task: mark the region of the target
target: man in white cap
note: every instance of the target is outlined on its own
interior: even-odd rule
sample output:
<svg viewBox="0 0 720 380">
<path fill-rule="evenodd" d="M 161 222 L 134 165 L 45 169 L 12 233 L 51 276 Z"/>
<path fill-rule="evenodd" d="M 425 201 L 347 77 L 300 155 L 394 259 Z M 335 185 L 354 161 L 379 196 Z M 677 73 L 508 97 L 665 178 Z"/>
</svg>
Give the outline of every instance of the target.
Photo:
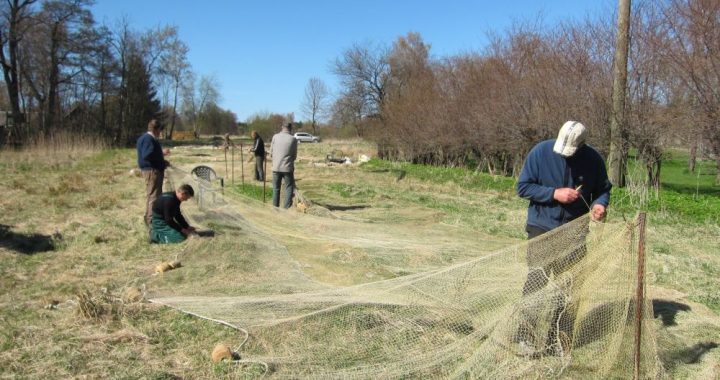
<svg viewBox="0 0 720 380">
<path fill-rule="evenodd" d="M 603 220 L 609 203 L 611 184 L 608 179 L 604 161 L 601 155 L 593 148 L 585 143 L 586 129 L 584 125 L 575 121 L 568 121 L 561 128 L 557 138 L 540 142 L 529 152 L 516 186 L 518 195 L 530 201 L 526 230 L 531 238 L 560 226 L 590 211 L 593 220 Z"/>
<path fill-rule="evenodd" d="M 586 144 L 586 127 L 577 121 L 567 121 L 560 130 L 557 138 L 538 143 L 529 153 L 517 182 L 516 189 L 519 196 L 529 200 L 526 228 L 528 239 L 532 239 L 571 221 L 589 212 L 592 219 L 598 221 L 604 219 L 610 198 L 611 184 L 607 175 L 604 159 L 595 149 Z M 572 232 L 578 241 L 567 243 L 577 246 L 569 254 L 553 258 L 553 252 L 542 252 L 547 246 L 542 243 L 528 245 L 527 261 L 530 268 L 523 290 L 523 296 L 527 296 L 545 287 L 551 274 L 558 275 L 566 271 L 586 255 L 584 242 L 587 232 L 587 226 L 579 226 L 577 231 Z M 529 323 L 531 329 L 535 322 L 531 315 Z M 549 335 L 556 334 L 556 329 L 552 328 Z M 559 318 L 559 310 L 554 318 Z M 559 324 L 553 322 L 553 328 Z"/>
</svg>

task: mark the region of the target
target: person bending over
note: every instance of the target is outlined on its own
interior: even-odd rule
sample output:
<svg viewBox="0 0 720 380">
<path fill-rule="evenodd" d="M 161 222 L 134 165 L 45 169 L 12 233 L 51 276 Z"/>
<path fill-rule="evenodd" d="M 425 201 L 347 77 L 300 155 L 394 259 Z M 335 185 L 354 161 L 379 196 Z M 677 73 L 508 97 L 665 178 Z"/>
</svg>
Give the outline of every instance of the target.
<svg viewBox="0 0 720 380">
<path fill-rule="evenodd" d="M 586 143 L 586 127 L 577 121 L 567 121 L 560 130 L 556 139 L 548 140 L 539 143 L 529 152 L 516 186 L 517 195 L 529 201 L 526 225 L 528 239 L 535 238 L 570 222 L 589 212 L 593 220 L 600 221 L 605 218 L 610 199 L 610 191 L 612 187 L 607 175 L 604 159 L 596 150 Z M 574 241 L 567 243 L 575 248 L 566 253 L 552 252 L 559 256 L 549 260 L 542 241 L 530 242 L 527 252 L 527 262 L 529 270 L 522 293 L 525 298 L 544 288 L 548 284 L 551 274 L 557 276 L 567 271 L 583 259 L 586 253 L 585 244 L 588 226 L 579 226 L 574 235 Z M 556 351 L 561 348 L 553 344 L 558 333 L 557 328 L 570 329 L 559 320 L 563 310 L 567 305 L 560 301 L 552 318 L 552 327 L 548 333 L 547 342 L 530 342 L 535 346 L 544 344 Z M 530 332 L 536 324 L 537 317 L 527 311 L 526 320 L 527 327 L 519 329 L 518 340 L 525 341 Z"/>
<path fill-rule="evenodd" d="M 183 216 L 180 209 L 181 203 L 193 197 L 195 192 L 189 184 L 182 184 L 176 191 L 164 193 L 153 203 L 151 228 L 150 237 L 151 243 L 169 244 L 182 242 L 191 234 L 197 233 L 195 228 L 189 225 Z"/>
</svg>

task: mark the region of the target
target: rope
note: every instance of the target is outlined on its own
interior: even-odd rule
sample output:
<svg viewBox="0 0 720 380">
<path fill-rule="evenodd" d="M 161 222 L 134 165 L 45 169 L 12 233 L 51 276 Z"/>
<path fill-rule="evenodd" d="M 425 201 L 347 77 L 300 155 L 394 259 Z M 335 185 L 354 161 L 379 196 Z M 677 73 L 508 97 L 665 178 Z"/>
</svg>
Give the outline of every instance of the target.
<svg viewBox="0 0 720 380">
<path fill-rule="evenodd" d="M 232 351 L 235 352 L 239 352 L 242 347 L 249 339 L 249 332 L 241 327 L 234 325 L 226 321 L 221 320 L 208 317 L 170 305 L 154 299 L 148 299 L 149 302 L 172 308 L 186 314 L 202 319 L 214 322 L 239 331 L 245 334 L 243 341 Z M 248 360 L 238 359 L 233 361 L 234 364 L 258 364 L 265 369 L 261 378 L 265 377 L 269 370 L 269 365 L 263 361 L 255 360 Z"/>
<path fill-rule="evenodd" d="M 211 318 L 164 303 L 158 300 L 146 298 L 148 292 L 147 291 L 145 283 L 141 284 L 141 291 L 143 298 L 147 300 L 148 302 L 161 305 L 201 319 L 208 320 L 234 329 L 243 333 L 244 337 L 242 341 L 232 352 L 240 352 L 241 348 L 246 344 L 249 339 L 249 332 L 241 327 L 232 324 L 226 321 Z M 239 365 L 242 364 L 257 364 L 264 368 L 264 372 L 260 378 L 264 378 L 269 371 L 269 365 L 262 361 L 258 360 L 236 359 L 231 362 Z M 179 258 L 185 254 L 188 248 L 189 247 L 185 246 L 175 254 L 174 261 L 178 261 Z M 176 167 L 172 167 L 172 170 L 190 176 L 190 173 Z M 153 273 L 153 274 L 142 276 L 136 279 L 141 281 L 144 279 L 146 280 L 153 276 L 157 275 L 157 273 Z M 170 177 L 167 177 L 173 188 L 175 185 Z"/>
</svg>

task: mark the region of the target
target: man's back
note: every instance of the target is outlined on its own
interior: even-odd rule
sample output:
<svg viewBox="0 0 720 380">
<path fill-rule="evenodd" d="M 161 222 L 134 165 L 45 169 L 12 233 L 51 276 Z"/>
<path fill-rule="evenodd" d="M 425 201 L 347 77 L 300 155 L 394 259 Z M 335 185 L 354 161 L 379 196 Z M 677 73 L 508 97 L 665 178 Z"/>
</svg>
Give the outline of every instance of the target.
<svg viewBox="0 0 720 380">
<path fill-rule="evenodd" d="M 164 170 L 166 166 L 162 151 L 160 144 L 152 134 L 148 132 L 139 137 L 136 144 L 138 165 L 141 170 L 148 170 L 152 169 L 159 170 Z"/>
<path fill-rule="evenodd" d="M 272 171 L 277 172 L 282 172 L 287 173 L 294 172 L 294 164 L 297 154 L 297 140 L 288 132 L 283 131 L 278 133 L 273 136 L 270 149 L 272 156 Z"/>
</svg>

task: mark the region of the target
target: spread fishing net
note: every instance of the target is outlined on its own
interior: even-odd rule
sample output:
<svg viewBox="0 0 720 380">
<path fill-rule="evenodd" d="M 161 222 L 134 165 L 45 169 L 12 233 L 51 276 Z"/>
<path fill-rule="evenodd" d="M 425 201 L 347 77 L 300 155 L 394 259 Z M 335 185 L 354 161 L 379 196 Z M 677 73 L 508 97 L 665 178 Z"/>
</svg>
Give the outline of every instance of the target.
<svg viewBox="0 0 720 380">
<path fill-rule="evenodd" d="M 510 244 L 441 224 L 376 223 L 357 217 L 343 217 L 314 205 L 303 211 L 278 209 L 192 177 L 176 168 L 168 173 L 172 184 L 191 183 L 196 191 L 196 202 L 185 202 L 182 209 L 191 222 L 214 231 L 213 238 L 194 237 L 177 248 L 184 267 L 154 277 L 148 285 L 152 301 L 248 331 L 249 336 L 237 350 L 244 362 L 262 363 L 264 376 L 280 378 L 548 378 L 630 378 L 638 367 L 641 379 L 662 377 L 652 327 L 652 307 L 648 296 L 636 307 L 638 260 L 638 222 L 596 223 L 585 216 L 530 241 Z M 638 323 L 636 309 L 643 312 Z"/>
</svg>

